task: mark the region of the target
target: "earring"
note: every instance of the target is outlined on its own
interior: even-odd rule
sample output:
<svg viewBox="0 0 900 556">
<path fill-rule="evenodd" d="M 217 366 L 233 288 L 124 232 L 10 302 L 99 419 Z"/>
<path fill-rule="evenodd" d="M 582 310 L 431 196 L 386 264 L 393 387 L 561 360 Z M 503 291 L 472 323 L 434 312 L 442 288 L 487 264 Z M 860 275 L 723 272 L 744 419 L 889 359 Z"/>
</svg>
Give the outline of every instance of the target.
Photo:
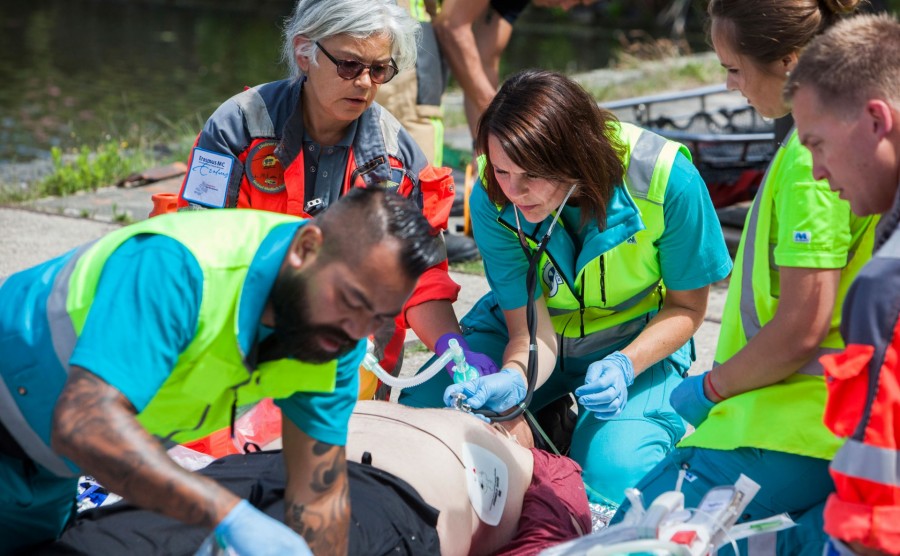
<svg viewBox="0 0 900 556">
<path fill-rule="evenodd" d="M 785 72 L 785 77 L 788 78 L 790 77 L 791 73 L 789 70 Z"/>
</svg>

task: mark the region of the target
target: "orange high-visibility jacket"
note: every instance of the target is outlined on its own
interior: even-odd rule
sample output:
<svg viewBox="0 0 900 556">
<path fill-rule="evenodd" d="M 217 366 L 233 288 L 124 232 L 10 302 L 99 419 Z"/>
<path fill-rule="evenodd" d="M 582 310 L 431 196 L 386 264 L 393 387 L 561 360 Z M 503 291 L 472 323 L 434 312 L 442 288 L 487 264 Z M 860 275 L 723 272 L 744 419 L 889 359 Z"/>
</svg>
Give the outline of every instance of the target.
<svg viewBox="0 0 900 556">
<path fill-rule="evenodd" d="M 841 329 L 847 347 L 843 352 L 822 357 L 829 391 L 824 423 L 836 434 L 847 439 L 830 464 L 837 492 L 829 497 L 825 511 L 825 532 L 846 542 L 856 542 L 888 553 L 900 553 L 900 232 L 896 232 L 896 219 L 879 223 L 876 252 L 854 281 L 844 302 Z"/>
<path fill-rule="evenodd" d="M 307 189 L 305 185 L 303 146 L 304 130 L 301 102 L 302 80 L 282 80 L 246 89 L 221 105 L 208 120 L 196 141 L 195 146 L 210 151 L 229 155 L 235 159 L 225 199 L 225 207 L 251 208 L 304 216 L 313 215 L 335 201 L 334 190 L 341 196 L 352 187 L 376 186 L 394 188 L 401 194 L 416 200 L 431 224 L 438 229 L 445 229 L 455 194 L 450 168 L 436 168 L 430 165 L 419 147 L 391 114 L 375 103 L 359 117 L 344 173 L 327 180 L 318 177 L 314 188 Z M 408 326 L 405 317 L 408 308 L 433 300 L 455 301 L 460 287 L 449 277 L 447 262 L 443 261 L 424 273 L 396 321 L 396 330 L 386 349 L 381 365 L 389 371 L 396 364 Z M 208 208 L 188 202 L 183 196 L 187 175 L 178 198 L 179 209 Z"/>
</svg>

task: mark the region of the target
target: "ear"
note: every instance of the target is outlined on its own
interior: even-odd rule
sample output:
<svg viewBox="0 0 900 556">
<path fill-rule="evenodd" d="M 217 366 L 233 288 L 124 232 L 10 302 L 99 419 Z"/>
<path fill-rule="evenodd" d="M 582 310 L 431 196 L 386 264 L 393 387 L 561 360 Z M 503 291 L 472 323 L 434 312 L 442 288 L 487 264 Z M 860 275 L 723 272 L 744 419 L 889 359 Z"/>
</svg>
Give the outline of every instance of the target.
<svg viewBox="0 0 900 556">
<path fill-rule="evenodd" d="M 883 100 L 879 99 L 871 99 L 866 103 L 865 112 L 870 120 L 871 129 L 878 140 L 882 139 L 894 130 L 894 114 L 889 104 Z"/>
<path fill-rule="evenodd" d="M 781 63 L 783 67 L 784 72 L 787 73 L 791 72 L 796 66 L 798 61 L 799 55 L 799 51 L 794 51 L 781 59 Z"/>
<path fill-rule="evenodd" d="M 286 265 L 299 269 L 314 262 L 322 247 L 323 239 L 323 235 L 321 229 L 313 223 L 307 223 L 299 229 L 292 242 L 285 260 Z"/>
<path fill-rule="evenodd" d="M 293 38 L 293 43 L 294 57 L 297 64 L 303 73 L 308 73 L 310 65 L 310 61 L 308 57 L 298 54 L 299 48 L 309 43 L 309 39 L 303 36 L 298 35 Z"/>
</svg>

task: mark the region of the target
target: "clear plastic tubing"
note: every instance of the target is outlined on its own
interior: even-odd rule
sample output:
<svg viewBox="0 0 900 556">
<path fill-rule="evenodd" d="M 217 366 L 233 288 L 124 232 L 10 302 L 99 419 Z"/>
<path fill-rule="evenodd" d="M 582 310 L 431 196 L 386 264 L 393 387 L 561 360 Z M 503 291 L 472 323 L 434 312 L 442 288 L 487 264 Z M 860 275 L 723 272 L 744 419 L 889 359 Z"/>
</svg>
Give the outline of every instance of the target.
<svg viewBox="0 0 900 556">
<path fill-rule="evenodd" d="M 448 349 L 429 366 L 414 376 L 405 378 L 395 377 L 391 375 L 380 366 L 376 357 L 371 351 L 367 351 L 362 363 L 365 368 L 373 373 L 382 381 L 389 386 L 402 389 L 419 385 L 431 378 L 445 367 L 447 363 L 464 357 L 463 351 L 456 340 L 450 340 L 448 344 Z"/>
</svg>

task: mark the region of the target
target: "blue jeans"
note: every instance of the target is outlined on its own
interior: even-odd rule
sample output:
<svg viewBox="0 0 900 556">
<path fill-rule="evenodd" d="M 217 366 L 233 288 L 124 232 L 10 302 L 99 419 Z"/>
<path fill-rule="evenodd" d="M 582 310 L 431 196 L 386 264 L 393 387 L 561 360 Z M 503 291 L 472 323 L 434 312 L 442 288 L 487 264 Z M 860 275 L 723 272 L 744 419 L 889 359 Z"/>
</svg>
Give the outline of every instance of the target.
<svg viewBox="0 0 900 556">
<path fill-rule="evenodd" d="M 75 512 L 75 502 L 77 491 L 77 478 L 61 478 L 30 461 L 25 461 L 0 454 L 0 554 L 8 554 L 20 549 L 42 542 L 56 539 Z"/>
<path fill-rule="evenodd" d="M 570 456 L 582 466 L 584 480 L 590 501 L 611 505 L 622 501 L 625 489 L 633 486 L 672 450 L 685 431 L 683 421 L 669 404 L 669 394 L 682 380 L 681 375 L 688 367 L 667 358 L 639 374 L 629 389 L 627 405 L 615 419 L 601 420 L 582 407 L 578 408 L 579 418 L 573 435 Z M 471 350 L 489 355 L 495 362 L 502 363 L 503 353 L 508 343 L 508 333 L 504 317 L 492 294 L 488 294 L 479 301 L 461 321 L 464 335 Z M 560 352 L 553 374 L 535 393 L 529 408 L 535 411 L 582 385 L 588 365 L 625 346 L 619 343 L 581 357 L 572 357 Z M 417 387 L 404 389 L 399 398 L 401 404 L 417 407 L 442 407 L 443 391 L 453 382 L 448 373 L 441 372 Z"/>
<path fill-rule="evenodd" d="M 690 447 L 678 448 L 669 455 L 638 483 L 637 488 L 643 493 L 645 507 L 661 494 L 674 489 L 680 469 L 684 469 L 687 473 L 682 485 L 686 508 L 696 508 L 707 491 L 716 486 L 733 485 L 742 472 L 762 487 L 737 522 L 752 521 L 787 512 L 797 523 L 796 527 L 773 533 L 764 534 L 739 541 L 738 548 L 741 554 L 780 554 L 821 556 L 827 538 L 823 530 L 823 514 L 825 499 L 835 489 L 827 468 L 830 461 L 780 452 L 750 448 L 741 448 L 733 450 L 716 450 Z M 627 501 L 619 509 L 611 523 L 619 523 L 631 505 Z M 718 554 L 732 554 L 731 546 L 725 545 Z"/>
</svg>

